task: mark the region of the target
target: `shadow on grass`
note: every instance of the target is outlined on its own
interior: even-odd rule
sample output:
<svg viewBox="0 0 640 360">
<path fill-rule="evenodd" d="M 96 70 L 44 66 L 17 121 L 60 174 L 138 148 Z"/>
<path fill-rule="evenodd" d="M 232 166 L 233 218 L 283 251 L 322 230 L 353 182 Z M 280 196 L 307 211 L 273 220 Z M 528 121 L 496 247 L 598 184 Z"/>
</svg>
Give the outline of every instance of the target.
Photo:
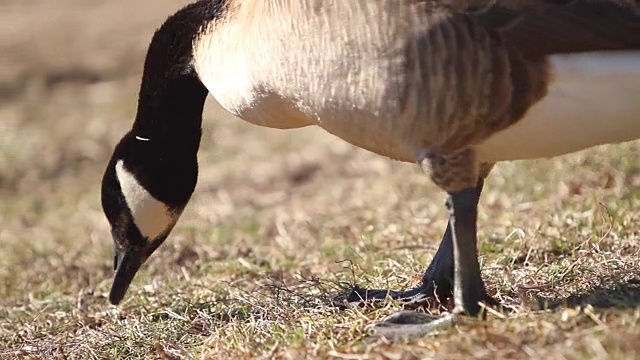
<svg viewBox="0 0 640 360">
<path fill-rule="evenodd" d="M 229 283 L 229 287 L 238 290 L 232 295 L 211 301 L 195 302 L 187 303 L 188 309 L 173 308 L 171 313 L 163 312 L 154 314 L 153 320 L 162 321 L 175 317 L 175 313 L 186 314 L 188 318 L 205 317 L 211 325 L 219 325 L 234 322 L 239 323 L 257 321 L 280 322 L 290 320 L 304 312 L 309 315 L 340 311 L 334 302 L 336 294 L 347 290 L 347 285 L 315 278 L 299 279 L 293 284 L 282 281 L 268 280 L 250 290 L 239 288 Z"/>
<path fill-rule="evenodd" d="M 562 307 L 572 307 L 592 305 L 595 308 L 601 309 L 618 308 L 622 309 L 640 306 L 640 278 L 633 278 L 626 281 L 616 283 L 609 286 L 600 286 L 586 293 L 573 295 L 560 299 L 538 298 L 538 303 L 541 309 L 548 309 L 553 310 Z"/>
</svg>

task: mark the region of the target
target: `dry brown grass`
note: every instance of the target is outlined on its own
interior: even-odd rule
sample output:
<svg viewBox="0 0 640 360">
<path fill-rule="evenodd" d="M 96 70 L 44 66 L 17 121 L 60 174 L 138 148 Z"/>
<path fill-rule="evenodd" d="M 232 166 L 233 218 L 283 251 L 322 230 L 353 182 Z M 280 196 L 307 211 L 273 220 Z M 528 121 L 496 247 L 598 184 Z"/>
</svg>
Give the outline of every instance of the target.
<svg viewBox="0 0 640 360">
<path fill-rule="evenodd" d="M 0 12 L 12 20 L 12 35 L 1 40 L 0 58 L 16 70 L 0 81 L 0 324 L 0 358 L 291 358 L 393 359 L 408 358 L 574 359 L 635 358 L 640 357 L 640 259 L 639 250 L 640 172 L 638 143 L 604 147 L 559 159 L 500 164 L 488 180 L 479 218 L 483 274 L 491 292 L 514 310 L 510 313 L 480 321 L 461 321 L 452 330 L 407 343 L 395 344 L 367 339 L 367 326 L 399 308 L 393 304 L 383 308 L 342 310 L 326 306 L 326 296 L 339 291 L 342 283 L 400 288 L 412 285 L 433 254 L 446 221 L 442 195 L 415 166 L 392 162 L 354 148 L 316 129 L 281 131 L 257 128 L 217 114 L 215 107 L 207 108 L 201 158 L 202 172 L 196 194 L 169 240 L 140 272 L 122 306 L 109 306 L 106 298 L 111 278 L 111 240 L 99 203 L 99 179 L 113 146 L 133 120 L 137 80 L 146 41 L 160 20 L 181 2 L 136 1 L 142 11 L 123 11 L 126 1 L 37 1 L 0 1 Z M 64 16 L 68 11 L 87 18 Z"/>
</svg>

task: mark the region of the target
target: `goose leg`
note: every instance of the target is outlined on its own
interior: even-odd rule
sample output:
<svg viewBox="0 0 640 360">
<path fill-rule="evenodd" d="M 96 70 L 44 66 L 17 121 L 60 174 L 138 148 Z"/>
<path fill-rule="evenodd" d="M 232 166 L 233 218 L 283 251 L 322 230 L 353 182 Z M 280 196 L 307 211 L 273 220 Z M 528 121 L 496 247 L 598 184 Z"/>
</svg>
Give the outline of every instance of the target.
<svg viewBox="0 0 640 360">
<path fill-rule="evenodd" d="M 453 239 L 451 227 L 451 221 L 449 221 L 439 246 L 432 261 L 422 276 L 422 281 L 420 285 L 412 289 L 401 291 L 382 289 L 372 289 L 354 288 L 346 297 L 346 302 L 353 304 L 360 304 L 382 302 L 392 299 L 408 304 L 416 304 L 424 302 L 429 298 L 437 297 L 442 302 L 453 295 L 454 264 L 453 249 Z M 474 206 L 477 207 L 480 198 L 484 183 L 484 178 L 480 178 L 472 194 L 473 198 L 471 199 Z M 447 204 L 449 207 L 449 200 Z"/>
<path fill-rule="evenodd" d="M 428 333 L 451 325 L 455 317 L 461 314 L 476 316 L 481 314 L 480 302 L 484 301 L 493 302 L 486 293 L 481 276 L 477 255 L 477 236 L 476 229 L 478 192 L 476 188 L 470 188 L 458 192 L 450 193 L 447 202 L 450 213 L 450 225 L 453 248 L 454 268 L 454 308 L 452 313 L 440 317 L 436 317 L 411 311 L 401 311 L 391 315 L 373 327 L 373 336 L 383 336 L 391 340 L 403 339 L 422 336 Z"/>
<path fill-rule="evenodd" d="M 450 222 L 452 229 L 454 256 L 454 314 L 465 313 L 471 316 L 478 316 L 481 311 L 480 302 L 488 299 L 481 276 L 477 251 L 477 201 L 475 201 L 475 189 L 471 188 L 450 194 L 448 200 L 448 205 L 450 213 Z"/>
</svg>

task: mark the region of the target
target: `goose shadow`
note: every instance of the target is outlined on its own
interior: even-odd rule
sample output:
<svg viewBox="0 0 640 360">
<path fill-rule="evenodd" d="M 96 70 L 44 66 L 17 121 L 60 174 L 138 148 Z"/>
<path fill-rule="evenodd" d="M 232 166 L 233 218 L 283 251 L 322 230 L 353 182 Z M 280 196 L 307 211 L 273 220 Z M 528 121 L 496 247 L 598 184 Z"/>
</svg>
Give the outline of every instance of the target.
<svg viewBox="0 0 640 360">
<path fill-rule="evenodd" d="M 589 305 L 597 309 L 609 309 L 613 308 L 620 309 L 625 309 L 634 308 L 640 306 L 640 278 L 633 278 L 626 280 L 596 287 L 589 291 L 583 293 L 570 295 L 566 297 L 560 298 L 547 297 L 537 296 L 536 300 L 540 309 L 554 310 L 563 307 L 583 307 Z"/>
</svg>

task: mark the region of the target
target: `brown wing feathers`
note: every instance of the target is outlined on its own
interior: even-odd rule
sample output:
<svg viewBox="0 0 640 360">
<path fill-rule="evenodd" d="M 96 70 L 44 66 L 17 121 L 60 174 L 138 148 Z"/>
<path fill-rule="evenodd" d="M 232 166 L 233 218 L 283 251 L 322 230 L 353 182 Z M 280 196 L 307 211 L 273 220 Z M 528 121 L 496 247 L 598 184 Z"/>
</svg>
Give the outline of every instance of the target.
<svg viewBox="0 0 640 360">
<path fill-rule="evenodd" d="M 475 10 L 472 13 L 479 23 L 500 33 L 508 47 L 516 49 L 529 58 L 554 54 L 593 51 L 640 49 L 640 9 L 637 1 L 621 0 L 616 1 L 594 0 L 554 1 L 546 0 L 544 1 L 521 1 L 517 4 L 505 1 L 495 1 L 488 5 Z"/>
</svg>

